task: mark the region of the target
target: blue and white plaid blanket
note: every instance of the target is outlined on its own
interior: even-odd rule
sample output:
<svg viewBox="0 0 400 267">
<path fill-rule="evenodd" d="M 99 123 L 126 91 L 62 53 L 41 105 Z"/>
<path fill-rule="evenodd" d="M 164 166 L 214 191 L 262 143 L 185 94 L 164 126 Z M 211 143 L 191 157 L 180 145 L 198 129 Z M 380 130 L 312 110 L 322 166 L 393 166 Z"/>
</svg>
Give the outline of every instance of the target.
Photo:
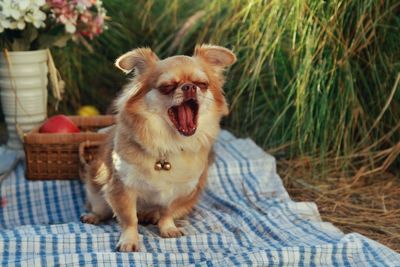
<svg viewBox="0 0 400 267">
<path fill-rule="evenodd" d="M 189 218 L 178 222 L 184 229 L 186 236 L 175 239 L 164 239 L 159 236 L 156 226 L 139 226 L 141 253 L 117 253 L 115 249 L 119 233 L 119 225 L 114 221 L 97 226 L 80 223 L 79 218 L 84 209 L 84 192 L 82 184 L 78 181 L 62 181 L 30 182 L 25 179 L 23 166 L 19 165 L 3 182 L 1 186 L 2 205 L 0 212 L 0 258 L 1 266 L 56 266 L 64 265 L 73 266 L 116 266 L 140 265 L 144 266 L 167 265 L 199 265 L 232 266 L 236 265 L 267 266 L 400 266 L 400 255 L 386 247 L 359 234 L 351 234 L 345 235 L 332 225 L 321 221 L 315 203 L 295 202 L 291 201 L 276 171 L 275 159 L 264 152 L 249 139 L 237 139 L 224 130 L 215 146 L 216 152 L 216 162 L 210 169 L 208 186 L 201 200 Z"/>
</svg>

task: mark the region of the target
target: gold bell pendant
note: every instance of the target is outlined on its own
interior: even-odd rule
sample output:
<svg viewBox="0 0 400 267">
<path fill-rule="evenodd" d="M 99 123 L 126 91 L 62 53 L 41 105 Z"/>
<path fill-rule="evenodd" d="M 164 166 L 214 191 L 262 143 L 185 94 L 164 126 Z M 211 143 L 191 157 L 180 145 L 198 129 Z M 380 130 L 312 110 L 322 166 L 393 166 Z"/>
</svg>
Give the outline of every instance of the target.
<svg viewBox="0 0 400 267">
<path fill-rule="evenodd" d="M 155 170 L 160 171 L 160 170 L 164 170 L 169 171 L 171 168 L 172 167 L 170 163 L 169 162 L 161 161 L 157 161 L 155 164 Z"/>
<path fill-rule="evenodd" d="M 163 169 L 163 164 L 160 162 L 156 162 L 155 165 L 155 170 L 159 171 Z"/>
<path fill-rule="evenodd" d="M 163 169 L 164 170 L 169 171 L 171 168 L 171 164 L 169 162 L 165 162 L 162 167 Z"/>
</svg>

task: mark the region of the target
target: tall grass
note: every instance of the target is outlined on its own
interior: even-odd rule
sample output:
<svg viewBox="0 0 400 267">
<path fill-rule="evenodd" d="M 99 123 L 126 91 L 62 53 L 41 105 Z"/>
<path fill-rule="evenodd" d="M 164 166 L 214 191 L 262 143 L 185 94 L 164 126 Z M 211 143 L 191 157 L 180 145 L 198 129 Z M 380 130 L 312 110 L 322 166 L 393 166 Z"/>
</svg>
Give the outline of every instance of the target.
<svg viewBox="0 0 400 267">
<path fill-rule="evenodd" d="M 55 51 L 57 60 L 64 77 L 68 82 L 68 103 L 74 108 L 80 103 L 92 103 L 105 109 L 124 81 L 124 77 L 113 68 L 112 63 L 119 54 L 138 46 L 150 46 L 162 57 L 178 53 L 190 54 L 195 44 L 204 42 L 222 45 L 233 49 L 238 56 L 238 61 L 227 74 L 226 93 L 231 105 L 231 115 L 223 124 L 239 136 L 250 136 L 260 145 L 269 150 L 282 152 L 285 157 L 308 155 L 322 160 L 345 158 L 351 155 L 371 155 L 371 162 L 379 164 L 390 158 L 391 164 L 400 151 L 400 95 L 399 90 L 400 68 L 400 3 L 396 1 L 356 0 L 307 1 L 303 0 L 272 0 L 166 1 L 127 1 L 117 0 L 105 2 L 111 18 L 110 28 L 94 45 L 95 52 L 90 54 L 81 48 L 71 48 Z M 180 31 L 190 17 L 199 15 L 184 32 Z M 64 109 L 72 108 L 65 103 Z"/>
</svg>

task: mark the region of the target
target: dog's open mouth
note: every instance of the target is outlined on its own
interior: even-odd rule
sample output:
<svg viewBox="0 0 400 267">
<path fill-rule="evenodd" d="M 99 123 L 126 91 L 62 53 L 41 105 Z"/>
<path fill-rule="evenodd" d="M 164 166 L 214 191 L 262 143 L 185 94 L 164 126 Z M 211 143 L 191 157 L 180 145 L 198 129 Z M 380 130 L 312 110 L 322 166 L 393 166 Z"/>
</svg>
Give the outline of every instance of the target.
<svg viewBox="0 0 400 267">
<path fill-rule="evenodd" d="M 194 134 L 197 128 L 197 121 L 199 105 L 195 99 L 190 99 L 177 106 L 173 106 L 168 109 L 168 114 L 170 119 L 175 127 L 182 135 L 186 136 L 190 136 Z"/>
</svg>

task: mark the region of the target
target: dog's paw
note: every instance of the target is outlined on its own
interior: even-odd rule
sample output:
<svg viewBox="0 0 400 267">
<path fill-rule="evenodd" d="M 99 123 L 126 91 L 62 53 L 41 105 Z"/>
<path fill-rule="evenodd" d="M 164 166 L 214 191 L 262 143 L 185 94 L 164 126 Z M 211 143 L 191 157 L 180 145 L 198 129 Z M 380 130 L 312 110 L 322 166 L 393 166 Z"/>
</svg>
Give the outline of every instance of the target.
<svg viewBox="0 0 400 267">
<path fill-rule="evenodd" d="M 97 214 L 91 213 L 81 214 L 80 221 L 83 223 L 92 224 L 97 225 L 101 221 L 99 217 L 99 216 L 95 215 Z"/>
<path fill-rule="evenodd" d="M 126 231 L 122 233 L 119 239 L 117 246 L 117 251 L 124 252 L 138 252 L 139 250 L 139 238 L 137 232 L 133 231 Z"/>
<path fill-rule="evenodd" d="M 160 229 L 160 235 L 164 238 L 177 238 L 182 236 L 184 235 L 183 230 L 177 227 L 170 227 L 165 229 Z"/>
<path fill-rule="evenodd" d="M 139 251 L 139 247 L 137 243 L 138 242 L 128 241 L 119 241 L 117 245 L 117 251 L 122 252 L 137 252 Z"/>
</svg>

